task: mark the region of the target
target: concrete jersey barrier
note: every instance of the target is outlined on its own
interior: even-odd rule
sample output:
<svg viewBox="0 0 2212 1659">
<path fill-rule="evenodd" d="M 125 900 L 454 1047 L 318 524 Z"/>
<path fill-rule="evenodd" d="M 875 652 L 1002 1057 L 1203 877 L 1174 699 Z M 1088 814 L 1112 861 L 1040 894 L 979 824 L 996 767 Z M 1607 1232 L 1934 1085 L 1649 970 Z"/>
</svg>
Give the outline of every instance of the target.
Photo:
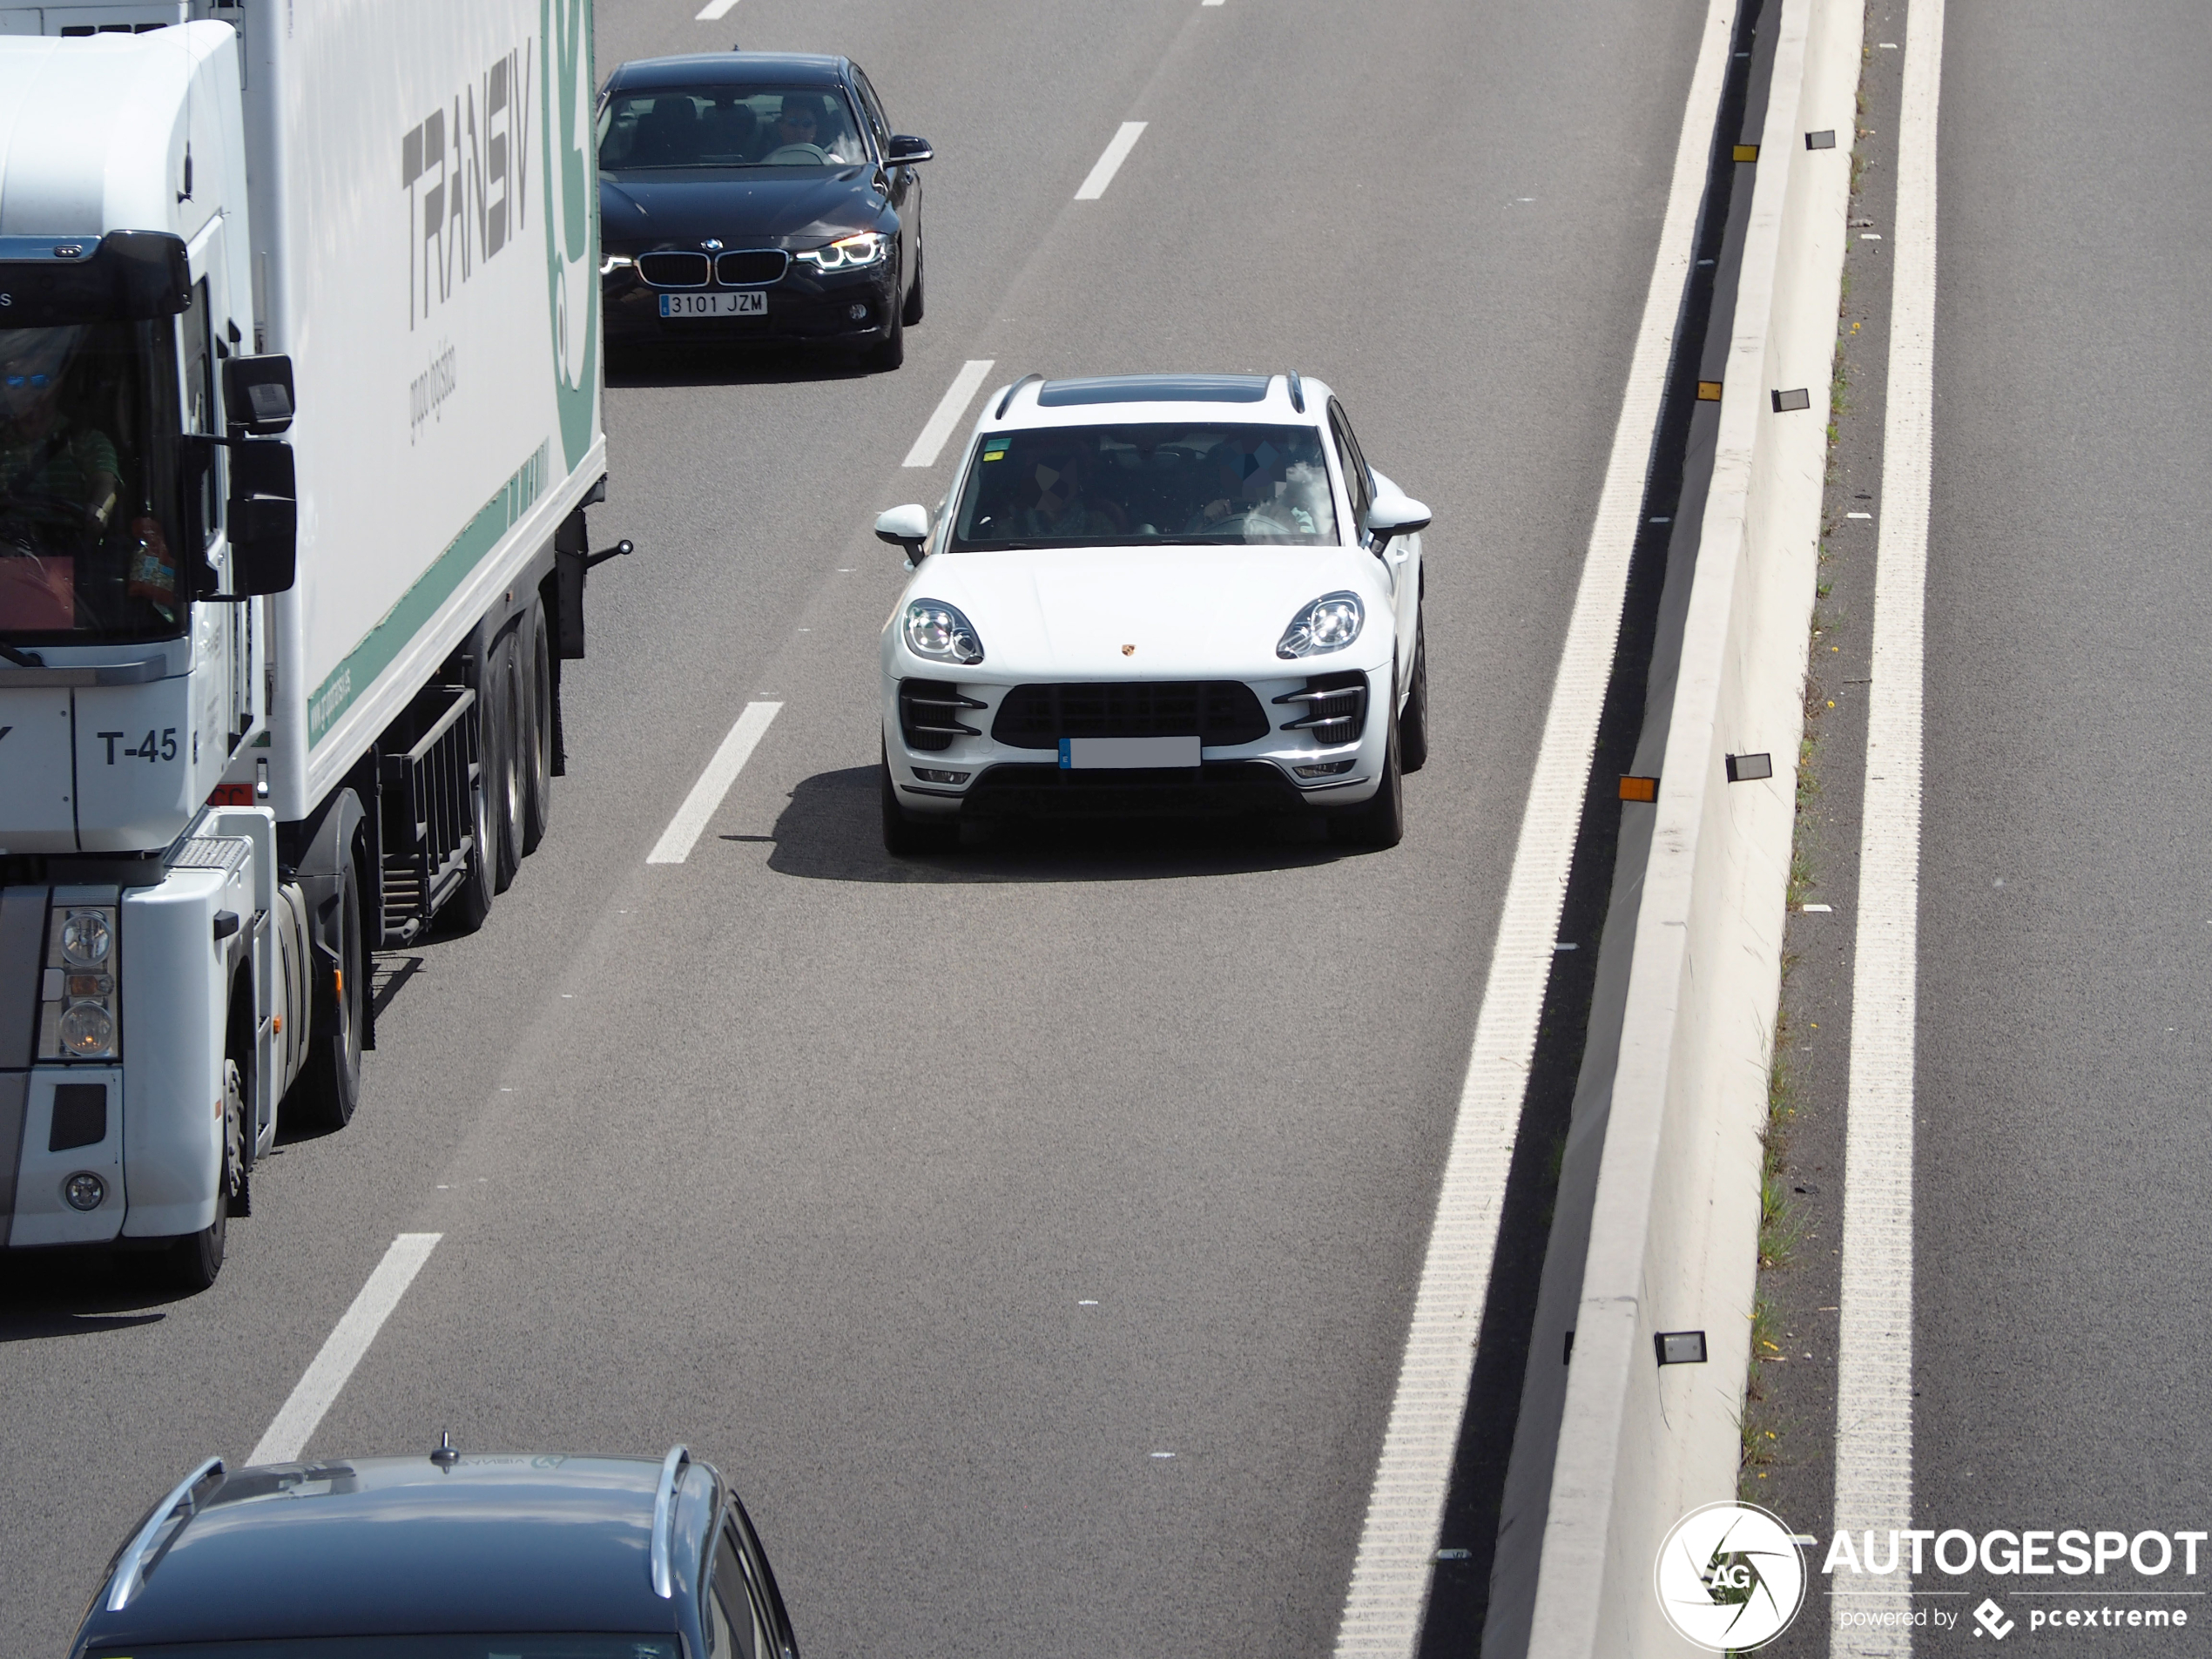
<svg viewBox="0 0 2212 1659">
<path fill-rule="evenodd" d="M 1691 1507 L 1735 1496 L 1760 1206 L 1760 1149 L 1779 974 L 1808 633 L 1815 595 L 1825 449 L 1825 407 L 1839 294 L 1864 0 L 1783 0 L 1723 386 L 1718 435 L 1662 766 L 1535 1589 L 1530 1659 L 1588 1659 L 1696 1651 L 1667 1624 L 1653 1592 L 1656 1554 L 1668 1527 Z M 1656 1332 L 1705 1331 L 1708 1363 L 1659 1366 Z M 1727 756 L 1770 754 L 1771 779 L 1730 784 Z M 1778 410 L 1776 393 L 1802 388 L 1808 407 Z M 1809 151 L 1806 132 L 1834 128 L 1835 148 Z"/>
</svg>

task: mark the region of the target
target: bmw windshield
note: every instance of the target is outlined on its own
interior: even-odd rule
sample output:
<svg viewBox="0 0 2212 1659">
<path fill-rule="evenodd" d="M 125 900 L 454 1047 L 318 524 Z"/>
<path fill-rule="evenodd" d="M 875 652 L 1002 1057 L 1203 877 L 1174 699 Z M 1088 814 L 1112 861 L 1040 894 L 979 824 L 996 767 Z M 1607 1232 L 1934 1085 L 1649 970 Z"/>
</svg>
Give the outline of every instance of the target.
<svg viewBox="0 0 2212 1659">
<path fill-rule="evenodd" d="M 949 544 L 952 551 L 1120 544 L 1323 546 L 1339 542 L 1319 435 L 1312 428 L 1216 423 L 1163 423 L 1083 428 L 1051 428 L 988 436 L 968 473 Z"/>
<path fill-rule="evenodd" d="M 842 91 L 833 87 L 716 85 L 689 89 L 654 87 L 610 93 L 598 119 L 599 163 L 604 172 L 644 170 L 846 166 L 870 159 L 853 111 Z"/>
</svg>

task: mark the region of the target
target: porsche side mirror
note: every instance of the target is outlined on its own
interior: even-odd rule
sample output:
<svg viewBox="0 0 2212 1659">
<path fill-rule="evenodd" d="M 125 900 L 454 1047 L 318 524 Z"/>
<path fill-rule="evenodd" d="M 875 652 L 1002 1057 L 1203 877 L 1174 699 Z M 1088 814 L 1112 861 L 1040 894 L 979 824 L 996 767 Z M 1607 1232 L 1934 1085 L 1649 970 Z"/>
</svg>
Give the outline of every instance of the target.
<svg viewBox="0 0 2212 1659">
<path fill-rule="evenodd" d="M 1416 533 L 1426 528 L 1431 522 L 1431 511 L 1425 504 L 1395 492 L 1379 495 L 1371 504 L 1365 516 L 1365 528 L 1370 536 L 1372 550 L 1379 556 L 1395 536 Z"/>
<path fill-rule="evenodd" d="M 879 517 L 875 528 L 876 537 L 887 543 L 905 548 L 910 563 L 919 564 L 923 556 L 921 550 L 930 533 L 930 519 L 927 509 L 918 503 L 908 503 L 887 511 Z"/>
</svg>

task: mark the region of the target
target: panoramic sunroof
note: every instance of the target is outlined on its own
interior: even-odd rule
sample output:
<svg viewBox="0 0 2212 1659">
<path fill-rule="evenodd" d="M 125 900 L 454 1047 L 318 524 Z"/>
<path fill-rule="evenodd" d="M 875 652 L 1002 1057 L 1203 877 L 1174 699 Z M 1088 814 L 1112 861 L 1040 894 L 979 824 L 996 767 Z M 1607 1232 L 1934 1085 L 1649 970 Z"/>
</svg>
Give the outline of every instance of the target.
<svg viewBox="0 0 2212 1659">
<path fill-rule="evenodd" d="M 1248 375 L 1138 375 L 1047 381 L 1038 393 L 1038 406 L 1048 408 L 1132 402 L 1217 402 L 1256 403 L 1264 400 L 1270 377 Z"/>
</svg>

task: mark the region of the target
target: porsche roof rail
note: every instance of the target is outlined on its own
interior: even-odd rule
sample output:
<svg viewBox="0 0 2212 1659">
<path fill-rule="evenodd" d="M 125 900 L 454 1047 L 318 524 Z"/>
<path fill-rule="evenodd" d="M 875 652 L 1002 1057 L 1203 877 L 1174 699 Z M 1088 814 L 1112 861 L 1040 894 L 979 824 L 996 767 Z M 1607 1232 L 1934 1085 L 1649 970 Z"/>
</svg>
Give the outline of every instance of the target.
<svg viewBox="0 0 2212 1659">
<path fill-rule="evenodd" d="M 1033 382 L 1042 383 L 1045 378 L 1042 374 L 1031 373 L 1023 376 L 1008 388 L 1000 401 L 994 413 L 994 419 L 1003 419 L 1014 398 L 1024 387 Z"/>
<path fill-rule="evenodd" d="M 672 1598 L 674 1583 L 671 1558 L 672 1530 L 677 1489 L 691 1460 L 687 1447 L 680 1444 L 671 1448 L 662 1465 L 652 1514 L 649 1563 L 652 1589 L 663 1600 Z"/>
<path fill-rule="evenodd" d="M 220 1474 L 226 1469 L 222 1458 L 212 1456 L 199 1464 L 155 1507 L 118 1561 L 106 1603 L 109 1612 L 122 1611 L 138 1590 L 149 1554 L 163 1526 L 180 1505 L 187 1511 L 187 1519 L 197 1510 L 192 1495 L 199 1483 L 211 1474 Z"/>
<path fill-rule="evenodd" d="M 1302 414 L 1305 412 L 1305 402 L 1301 378 L 1295 369 L 1288 371 L 1286 377 L 1290 398 L 1295 410 Z"/>
</svg>

